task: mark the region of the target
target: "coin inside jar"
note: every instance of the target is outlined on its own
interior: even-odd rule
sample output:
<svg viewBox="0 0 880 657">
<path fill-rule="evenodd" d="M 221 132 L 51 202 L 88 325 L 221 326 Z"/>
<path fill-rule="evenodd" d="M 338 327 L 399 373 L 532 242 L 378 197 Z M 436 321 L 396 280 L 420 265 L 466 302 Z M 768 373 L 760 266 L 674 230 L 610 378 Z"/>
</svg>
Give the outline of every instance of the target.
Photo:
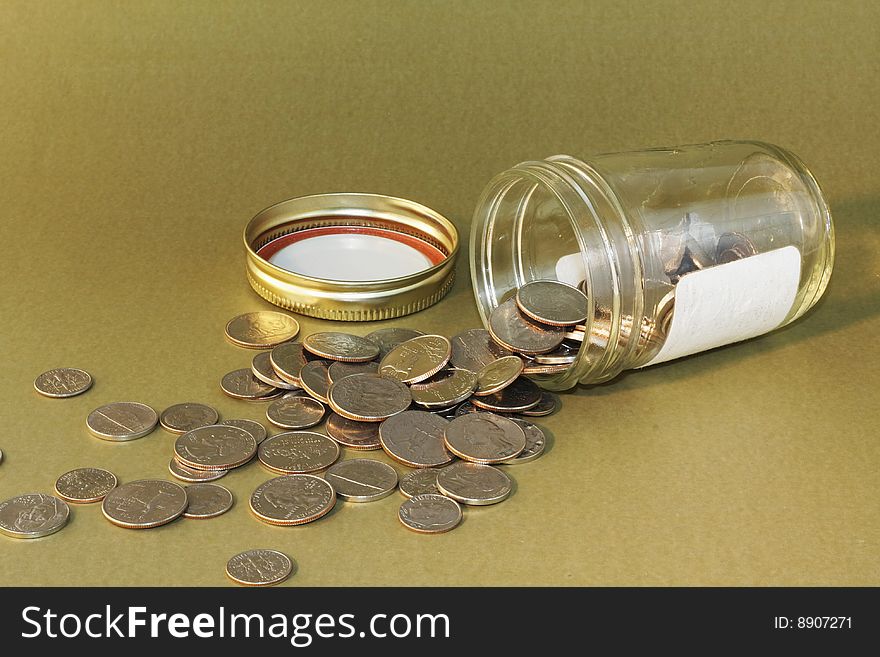
<svg viewBox="0 0 880 657">
<path fill-rule="evenodd" d="M 512 352 L 498 344 L 486 329 L 470 329 L 454 336 L 451 340 L 451 364 L 456 367 L 478 372 L 491 363 L 500 358 L 514 355 Z"/>
<path fill-rule="evenodd" d="M 148 406 L 137 402 L 115 402 L 100 407 L 91 412 L 86 421 L 87 427 L 92 434 L 99 438 L 110 441 L 125 441 L 137 439 L 151 433 L 158 423 L 158 416 L 155 410 Z"/>
<path fill-rule="evenodd" d="M 70 511 L 69 507 L 64 501 L 53 496 L 40 493 L 29 493 L 11 498 L 0 503 L 0 532 L 12 538 L 27 539 L 40 538 L 54 533 L 62 529 L 68 522 Z"/>
<path fill-rule="evenodd" d="M 332 486 L 322 478 L 307 474 L 295 474 L 276 477 L 259 486 L 250 497 L 250 508 L 256 517 L 266 523 L 281 526 L 291 526 L 303 524 L 319 519 L 331 511 L 336 501 L 336 495 Z"/>
<path fill-rule="evenodd" d="M 228 561 L 226 567 L 226 574 L 232 581 L 245 586 L 269 586 L 277 584 L 288 578 L 292 571 L 293 565 L 291 559 L 279 551 L 266 549 L 255 549 L 237 554 Z"/>
<path fill-rule="evenodd" d="M 330 405 L 336 413 L 353 420 L 372 422 L 379 422 L 407 409 L 412 399 L 409 388 L 399 381 L 372 374 L 357 374 L 341 379 L 332 385 L 328 394 Z"/>
<path fill-rule="evenodd" d="M 180 403 L 172 406 L 164 410 L 159 418 L 160 425 L 169 432 L 181 434 L 199 427 L 214 424 L 219 420 L 219 413 L 212 407 L 199 403 Z"/>
<path fill-rule="evenodd" d="M 366 459 L 348 459 L 335 464 L 328 469 L 324 477 L 333 487 L 338 497 L 348 502 L 367 502 L 379 500 L 391 494 L 398 485 L 398 476 L 396 470 L 389 465 L 376 460 Z"/>
<path fill-rule="evenodd" d="M 169 523 L 182 515 L 187 506 L 188 500 L 185 490 L 178 484 L 162 480 L 139 480 L 120 485 L 106 495 L 102 503 L 102 512 L 109 521 L 118 526 L 131 529 L 146 529 L 160 526 Z"/>
<path fill-rule="evenodd" d="M 318 332 L 310 335 L 303 340 L 303 348 L 321 358 L 338 361 L 353 362 L 371 361 L 379 356 L 379 347 L 372 342 L 362 337 L 346 333 L 336 332 Z"/>
<path fill-rule="evenodd" d="M 103 469 L 86 467 L 69 471 L 61 475 L 55 482 L 55 490 L 59 497 L 69 502 L 78 503 L 92 503 L 101 501 L 118 483 L 117 478 L 110 472 Z"/>
<path fill-rule="evenodd" d="M 210 425 L 195 429 L 179 437 L 175 442 L 174 450 L 175 456 L 182 464 L 197 470 L 228 470 L 242 465 L 251 460 L 256 452 L 257 444 L 253 436 L 242 428 L 226 425 Z"/>
<path fill-rule="evenodd" d="M 338 443 L 352 449 L 361 450 L 372 450 L 381 449 L 381 444 L 379 438 L 379 430 L 380 424 L 376 422 L 364 422 L 348 419 L 332 411 L 328 418 L 325 426 L 328 435 Z"/>
<path fill-rule="evenodd" d="M 379 433 L 382 446 L 386 453 L 395 460 L 411 467 L 423 468 L 443 465 L 452 461 L 454 457 L 446 448 L 444 440 L 444 432 L 450 421 L 435 414 L 425 411 L 405 411 L 386 420 L 380 426 Z"/>
<path fill-rule="evenodd" d="M 331 383 L 350 375 L 365 373 L 376 374 L 379 366 L 378 363 L 372 361 L 356 363 L 352 363 L 337 361 L 330 365 L 328 371 L 329 379 Z"/>
<path fill-rule="evenodd" d="M 439 494 L 439 490 L 436 485 L 437 481 L 438 470 L 431 468 L 423 468 L 410 471 L 399 480 L 399 491 L 406 497 L 410 498 L 417 495 L 426 494 Z"/>
<path fill-rule="evenodd" d="M 266 429 L 263 425 L 256 421 L 248 419 L 226 419 L 219 424 L 237 427 L 246 431 L 252 435 L 258 445 L 267 438 L 267 433 Z"/>
<path fill-rule="evenodd" d="M 379 357 L 382 358 L 393 348 L 399 344 L 415 337 L 423 335 L 422 331 L 406 328 L 383 328 L 372 332 L 363 337 L 375 344 L 379 347 Z"/>
<path fill-rule="evenodd" d="M 248 400 L 266 400 L 278 396 L 283 392 L 257 379 L 249 368 L 243 368 L 227 373 L 221 380 L 221 389 L 228 395 L 234 398 Z"/>
<path fill-rule="evenodd" d="M 512 490 L 512 480 L 498 468 L 493 466 L 459 461 L 441 470 L 438 474 L 437 485 L 442 494 L 467 505 L 488 505 L 501 502 L 509 496 Z"/>
<path fill-rule="evenodd" d="M 541 400 L 541 391 L 533 381 L 524 377 L 520 377 L 511 384 L 494 394 L 480 397 L 472 397 L 470 401 L 475 405 L 487 410 L 504 413 L 523 412 L 538 405 Z"/>
<path fill-rule="evenodd" d="M 273 369 L 279 378 L 290 384 L 300 386 L 300 373 L 303 366 L 310 361 L 306 351 L 304 351 L 301 342 L 288 342 L 277 346 L 269 353 L 270 363 Z"/>
<path fill-rule="evenodd" d="M 552 351 L 558 347 L 562 342 L 565 332 L 563 328 L 540 324 L 526 317 L 520 312 L 515 299 L 509 299 L 495 308 L 490 315 L 488 329 L 493 339 L 506 348 L 525 354 L 536 354 Z"/>
<path fill-rule="evenodd" d="M 280 378 L 271 363 L 271 357 L 269 352 L 261 351 L 254 356 L 251 365 L 251 370 L 254 377 L 266 384 L 275 388 L 287 390 L 294 390 L 300 387 L 296 384 L 291 383 Z"/>
<path fill-rule="evenodd" d="M 478 396 L 483 396 L 497 393 L 512 383 L 523 373 L 523 360 L 517 356 L 507 356 L 498 359 L 487 365 L 479 371 L 477 379 L 477 388 L 474 394 Z"/>
<path fill-rule="evenodd" d="M 462 521 L 462 510 L 458 503 L 454 500 L 439 494 L 419 494 L 401 503 L 398 514 L 400 522 L 407 528 L 416 532 L 433 534 L 447 532 L 455 528 Z"/>
<path fill-rule="evenodd" d="M 532 319 L 542 323 L 557 326 L 569 326 L 580 323 L 586 319 L 589 305 L 588 297 L 577 288 L 554 280 L 536 280 L 524 285 L 517 290 L 516 303 L 520 311 Z"/>
<path fill-rule="evenodd" d="M 225 330 L 226 336 L 230 341 L 238 346 L 257 349 L 268 349 L 294 338 L 299 331 L 299 323 L 293 317 L 276 311 L 257 311 L 243 314 L 235 317 L 228 322 Z"/>
<path fill-rule="evenodd" d="M 223 477 L 228 473 L 228 470 L 196 470 L 180 463 L 176 458 L 172 458 L 168 467 L 170 473 L 177 479 L 182 481 L 195 483 L 202 482 L 214 481 Z"/>
<path fill-rule="evenodd" d="M 83 393 L 90 389 L 93 381 L 91 375 L 86 371 L 76 368 L 57 368 L 42 373 L 34 380 L 34 389 L 43 396 L 54 398 L 63 398 L 72 397 Z"/>
<path fill-rule="evenodd" d="M 458 368 L 444 370 L 422 383 L 413 384 L 410 389 L 413 401 L 429 409 L 448 408 L 465 400 L 473 393 L 477 383 L 477 376 L 474 372 Z"/>
<path fill-rule="evenodd" d="M 278 434 L 265 440 L 259 447 L 258 456 L 260 463 L 273 472 L 284 474 L 298 474 L 314 472 L 327 468 L 339 458 L 340 452 L 338 444 L 328 437 L 314 432 L 293 431 Z"/>
<path fill-rule="evenodd" d="M 328 394 L 331 383 L 329 376 L 329 362 L 322 360 L 314 360 L 307 363 L 300 371 L 300 383 L 304 390 L 313 398 L 324 403 L 328 403 Z"/>
<path fill-rule="evenodd" d="M 382 376 L 392 378 L 407 384 L 411 384 L 420 382 L 431 377 L 445 367 L 451 355 L 451 345 L 449 340 L 443 336 L 437 335 L 422 335 L 402 343 L 390 350 L 380 362 L 379 372 Z"/>
<path fill-rule="evenodd" d="M 310 427 L 319 423 L 324 416 L 325 408 L 320 402 L 310 397 L 297 396 L 279 399 L 270 404 L 266 413 L 267 419 L 273 424 L 279 427 L 289 429 L 301 429 Z"/>
<path fill-rule="evenodd" d="M 203 519 L 214 518 L 227 512 L 232 506 L 234 501 L 232 493 L 223 486 L 210 483 L 196 483 L 185 487 L 188 503 L 184 517 L 194 519 Z"/>
<path fill-rule="evenodd" d="M 460 416 L 450 421 L 444 432 L 446 448 L 454 454 L 464 460 L 476 463 L 489 464 L 500 463 L 512 459 L 522 452 L 526 444 L 526 438 L 523 429 L 512 420 L 490 413 L 473 413 Z"/>
</svg>

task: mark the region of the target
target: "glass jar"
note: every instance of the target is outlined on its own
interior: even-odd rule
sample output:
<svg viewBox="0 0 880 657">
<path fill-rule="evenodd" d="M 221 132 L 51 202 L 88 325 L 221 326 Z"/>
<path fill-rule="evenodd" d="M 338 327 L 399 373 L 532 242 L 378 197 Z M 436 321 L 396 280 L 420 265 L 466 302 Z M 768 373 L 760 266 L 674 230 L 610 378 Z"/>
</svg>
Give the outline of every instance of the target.
<svg viewBox="0 0 880 657">
<path fill-rule="evenodd" d="M 584 160 L 562 155 L 519 164 L 495 177 L 483 192 L 473 219 L 470 246 L 471 272 L 475 295 L 485 325 L 492 310 L 527 282 L 549 278 L 581 287 L 593 306 L 584 324 L 569 334 L 582 340 L 575 361 L 561 371 L 537 378 L 544 387 L 557 390 L 610 380 L 624 370 L 642 367 L 757 336 L 790 323 L 808 311 L 824 293 L 833 267 L 834 241 L 831 215 L 815 178 L 795 155 L 779 147 L 760 142 L 724 141 L 697 145 L 600 155 Z"/>
</svg>

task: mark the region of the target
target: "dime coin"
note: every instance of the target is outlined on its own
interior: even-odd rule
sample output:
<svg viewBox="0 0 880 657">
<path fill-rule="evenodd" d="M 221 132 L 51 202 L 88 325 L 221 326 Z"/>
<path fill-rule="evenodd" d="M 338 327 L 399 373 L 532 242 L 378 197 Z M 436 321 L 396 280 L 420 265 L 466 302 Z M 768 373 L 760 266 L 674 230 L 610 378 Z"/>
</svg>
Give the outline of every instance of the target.
<svg viewBox="0 0 880 657">
<path fill-rule="evenodd" d="M 526 437 L 522 428 L 510 419 L 490 413 L 471 413 L 455 418 L 446 426 L 444 435 L 447 449 L 464 460 L 476 463 L 489 464 L 500 463 L 512 459 L 524 450 L 526 443 Z"/>
<path fill-rule="evenodd" d="M 533 381 L 523 377 L 519 377 L 514 382 L 497 393 L 487 396 L 470 398 L 474 405 L 491 411 L 512 413 L 525 411 L 538 405 L 541 399 L 541 391 Z"/>
<path fill-rule="evenodd" d="M 291 429 L 301 429 L 310 427 L 319 423 L 324 416 L 325 408 L 322 403 L 310 397 L 295 396 L 280 399 L 271 403 L 266 412 L 267 419 L 273 424 L 282 428 Z"/>
<path fill-rule="evenodd" d="M 329 402 L 334 411 L 347 418 L 360 421 L 379 422 L 407 409 L 411 402 L 411 394 L 409 388 L 399 381 L 372 374 L 359 374 L 346 377 L 333 384 L 329 391 Z"/>
<path fill-rule="evenodd" d="M 179 462 L 176 458 L 172 458 L 169 464 L 169 472 L 176 478 L 182 481 L 195 483 L 202 482 L 214 481 L 223 477 L 228 473 L 228 470 L 199 470 L 193 469 Z"/>
<path fill-rule="evenodd" d="M 334 412 L 329 415 L 325 427 L 328 435 L 338 443 L 347 447 L 358 450 L 370 450 L 381 449 L 381 444 L 379 438 L 379 422 L 363 422 L 349 419 Z"/>
<path fill-rule="evenodd" d="M 569 326 L 583 322 L 586 318 L 589 304 L 587 296 L 575 287 L 553 280 L 538 280 L 526 284 L 518 289 L 516 297 L 516 303 L 519 309 L 530 318 L 542 323 L 557 326 Z"/>
<path fill-rule="evenodd" d="M 228 511 L 233 505 L 233 495 L 229 490 L 220 485 L 209 483 L 198 483 L 187 486 L 185 489 L 188 501 L 188 505 L 183 515 L 187 518 L 204 519 L 216 517 Z"/>
<path fill-rule="evenodd" d="M 340 332 L 318 332 L 310 335 L 303 340 L 303 348 L 316 356 L 332 360 L 348 362 L 356 362 L 371 361 L 379 356 L 379 347 L 372 342 L 362 337 Z"/>
<path fill-rule="evenodd" d="M 307 354 L 304 350 L 300 342 L 289 342 L 276 346 L 269 354 L 271 366 L 280 379 L 292 385 L 300 385 L 300 372 L 303 366 L 310 360 Z"/>
<path fill-rule="evenodd" d="M 270 352 L 261 351 L 255 355 L 252 360 L 251 369 L 253 376 L 264 383 L 275 388 L 290 390 L 296 390 L 299 386 L 281 379 L 273 367 L 271 361 Z"/>
<path fill-rule="evenodd" d="M 256 421 L 248 419 L 229 419 L 221 422 L 220 424 L 224 425 L 237 427 L 246 431 L 252 435 L 258 445 L 267 438 L 267 433 L 266 429 L 263 425 Z"/>
<path fill-rule="evenodd" d="M 439 494 L 439 490 L 437 487 L 437 480 L 438 470 L 431 468 L 421 468 L 409 472 L 400 479 L 399 486 L 400 492 L 406 497 L 410 498 L 417 495 L 428 494 Z"/>
<path fill-rule="evenodd" d="M 269 586 L 277 584 L 288 578 L 292 570 L 292 563 L 289 557 L 279 551 L 266 549 L 253 549 L 233 556 L 226 565 L 226 574 L 232 581 L 245 586 Z"/>
<path fill-rule="evenodd" d="M 543 431 L 536 425 L 530 422 L 516 418 L 512 418 L 513 422 L 520 426 L 524 432 L 526 437 L 526 444 L 524 450 L 514 458 L 505 462 L 505 465 L 520 464 L 529 462 L 538 458 L 544 451 L 546 443 L 546 437 Z"/>
<path fill-rule="evenodd" d="M 391 494 L 398 485 L 398 476 L 396 470 L 391 466 L 376 460 L 366 459 L 350 459 L 336 463 L 327 470 L 324 477 L 333 487 L 338 497 L 348 502 L 369 502 L 381 499 Z"/>
<path fill-rule="evenodd" d="M 335 505 L 336 495 L 332 486 L 322 478 L 307 474 L 294 474 L 276 477 L 259 486 L 250 497 L 250 508 L 257 518 L 269 524 L 287 526 L 304 524 L 318 519 L 330 512 Z"/>
<path fill-rule="evenodd" d="M 533 417 L 546 416 L 555 412 L 559 405 L 559 397 L 551 392 L 541 391 L 541 397 L 539 403 L 533 407 L 520 412 L 524 415 Z"/>
<path fill-rule="evenodd" d="M 91 503 L 101 501 L 118 483 L 117 477 L 107 470 L 89 467 L 72 470 L 61 475 L 55 482 L 55 492 L 64 500 L 75 503 Z"/>
<path fill-rule="evenodd" d="M 300 382 L 304 390 L 313 398 L 324 403 L 328 403 L 328 392 L 331 384 L 329 376 L 329 362 L 322 360 L 309 361 L 301 370 L 300 375 Z"/>
<path fill-rule="evenodd" d="M 445 447 L 444 432 L 450 422 L 435 414 L 425 411 L 405 411 L 386 420 L 380 426 L 380 441 L 385 452 L 394 459 L 408 466 L 420 468 L 440 466 L 450 462 L 454 458 Z"/>
<path fill-rule="evenodd" d="M 65 502 L 53 496 L 40 493 L 31 493 L 14 497 L 0 503 L 0 532 L 13 538 L 30 539 L 43 537 L 55 533 L 64 527 L 68 521 L 70 509 Z"/>
<path fill-rule="evenodd" d="M 483 396 L 497 393 L 515 381 L 523 371 L 523 360 L 517 356 L 508 356 L 497 359 L 480 370 L 477 381 L 477 389 L 474 394 L 478 396 Z"/>
<path fill-rule="evenodd" d="M 226 326 L 226 336 L 230 341 L 239 346 L 257 349 L 268 349 L 294 338 L 299 331 L 299 323 L 293 318 L 283 313 L 272 311 L 259 311 L 240 315 L 230 320 Z"/>
<path fill-rule="evenodd" d="M 179 484 L 162 480 L 139 480 L 120 485 L 109 492 L 102 502 L 102 512 L 109 521 L 121 527 L 133 529 L 145 529 L 167 524 L 182 515 L 187 506 L 187 494 Z"/>
<path fill-rule="evenodd" d="M 34 380 L 34 387 L 37 392 L 45 396 L 55 398 L 63 398 L 75 396 L 86 392 L 92 385 L 92 377 L 88 372 L 75 368 L 57 368 L 42 373 Z"/>
<path fill-rule="evenodd" d="M 259 460 L 267 469 L 280 474 L 300 474 L 323 470 L 339 459 L 340 451 L 338 444 L 327 436 L 312 432 L 284 432 L 267 439 L 261 444 L 258 453 Z"/>
<path fill-rule="evenodd" d="M 100 407 L 90 413 L 86 421 L 87 427 L 92 434 L 101 439 L 112 441 L 126 441 L 135 439 L 145 436 L 153 430 L 158 422 L 158 415 L 150 406 L 135 402 L 115 402 Z"/>
<path fill-rule="evenodd" d="M 244 429 L 228 425 L 211 425 L 195 429 L 177 438 L 174 449 L 176 459 L 184 465 L 197 470 L 228 470 L 242 465 L 251 460 L 256 452 L 257 444 L 253 436 Z"/>
<path fill-rule="evenodd" d="M 173 433 L 181 434 L 199 427 L 215 424 L 219 418 L 218 412 L 210 406 L 198 403 L 184 403 L 171 406 L 163 411 L 158 420 L 163 428 Z"/>
<path fill-rule="evenodd" d="M 563 339 L 565 331 L 561 328 L 547 325 L 541 325 L 521 314 L 513 298 L 496 307 L 490 315 L 488 329 L 493 339 L 503 346 L 514 351 L 526 354 L 534 354 L 552 351 L 560 345 Z"/>
<path fill-rule="evenodd" d="M 451 368 L 440 372 L 423 383 L 413 384 L 410 389 L 413 401 L 429 409 L 449 408 L 467 399 L 473 392 L 477 384 L 477 375 L 472 371 L 456 368 Z"/>
<path fill-rule="evenodd" d="M 494 341 L 488 331 L 484 329 L 471 329 L 452 337 L 451 342 L 451 361 L 454 366 L 476 372 L 480 372 L 484 368 L 497 359 L 514 354 Z"/>
<path fill-rule="evenodd" d="M 497 503 L 502 501 L 510 495 L 512 488 L 512 482 L 509 476 L 499 469 L 490 465 L 484 465 L 459 461 L 443 469 L 438 474 L 438 488 L 442 494 L 467 505 L 488 505 Z"/>
<path fill-rule="evenodd" d="M 431 377 L 445 367 L 451 355 L 451 345 L 449 340 L 443 336 L 435 335 L 423 335 L 411 339 L 396 346 L 385 355 L 380 362 L 379 373 L 383 376 L 395 379 L 408 384 L 417 383 Z"/>
<path fill-rule="evenodd" d="M 234 398 L 248 400 L 266 400 L 279 396 L 283 392 L 255 378 L 251 370 L 246 368 L 232 371 L 226 374 L 221 381 L 221 389 L 228 395 Z"/>
<path fill-rule="evenodd" d="M 406 528 L 419 533 L 433 534 L 447 532 L 455 528 L 462 521 L 462 510 L 458 503 L 454 500 L 439 494 L 419 494 L 405 501 L 401 504 L 398 515 L 400 521 Z"/>
<path fill-rule="evenodd" d="M 393 348 L 401 343 L 424 334 L 417 330 L 406 328 L 383 328 L 372 332 L 363 337 L 378 346 L 380 351 L 379 356 L 381 359 Z"/>
<path fill-rule="evenodd" d="M 355 363 L 336 361 L 331 364 L 328 371 L 329 377 L 331 383 L 350 375 L 364 373 L 374 374 L 378 372 L 378 363 L 372 361 Z"/>
</svg>

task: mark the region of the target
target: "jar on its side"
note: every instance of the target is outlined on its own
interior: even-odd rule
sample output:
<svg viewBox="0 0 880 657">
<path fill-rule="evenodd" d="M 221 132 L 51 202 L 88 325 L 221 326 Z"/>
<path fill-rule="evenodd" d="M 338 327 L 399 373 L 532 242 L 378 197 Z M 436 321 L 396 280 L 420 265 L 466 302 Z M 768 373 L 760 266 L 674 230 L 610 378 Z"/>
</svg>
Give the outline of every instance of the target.
<svg viewBox="0 0 880 657">
<path fill-rule="evenodd" d="M 473 219 L 470 246 L 472 283 L 484 324 L 492 310 L 521 286 L 533 280 L 553 279 L 581 287 L 593 306 L 582 329 L 583 341 L 576 360 L 564 371 L 538 378 L 548 390 L 607 381 L 625 370 L 643 367 L 757 336 L 790 323 L 811 308 L 825 291 L 835 259 L 832 218 L 815 178 L 792 152 L 761 142 L 727 141 L 705 144 L 594 156 L 585 160 L 563 155 L 522 163 L 493 178 L 481 197 Z"/>
</svg>

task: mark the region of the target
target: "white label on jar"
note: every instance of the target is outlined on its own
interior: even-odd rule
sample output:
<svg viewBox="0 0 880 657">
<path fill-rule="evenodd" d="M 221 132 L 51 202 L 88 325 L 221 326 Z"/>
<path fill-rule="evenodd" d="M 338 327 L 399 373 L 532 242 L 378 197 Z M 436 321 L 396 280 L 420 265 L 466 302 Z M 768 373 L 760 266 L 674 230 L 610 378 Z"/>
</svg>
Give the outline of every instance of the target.
<svg viewBox="0 0 880 657">
<path fill-rule="evenodd" d="M 752 338 L 773 330 L 781 324 L 792 307 L 798 289 L 801 267 L 801 254 L 795 245 L 782 248 L 682 276 L 675 289 L 675 303 L 668 337 L 657 356 L 644 366 L 649 366 L 720 346 Z"/>
</svg>

